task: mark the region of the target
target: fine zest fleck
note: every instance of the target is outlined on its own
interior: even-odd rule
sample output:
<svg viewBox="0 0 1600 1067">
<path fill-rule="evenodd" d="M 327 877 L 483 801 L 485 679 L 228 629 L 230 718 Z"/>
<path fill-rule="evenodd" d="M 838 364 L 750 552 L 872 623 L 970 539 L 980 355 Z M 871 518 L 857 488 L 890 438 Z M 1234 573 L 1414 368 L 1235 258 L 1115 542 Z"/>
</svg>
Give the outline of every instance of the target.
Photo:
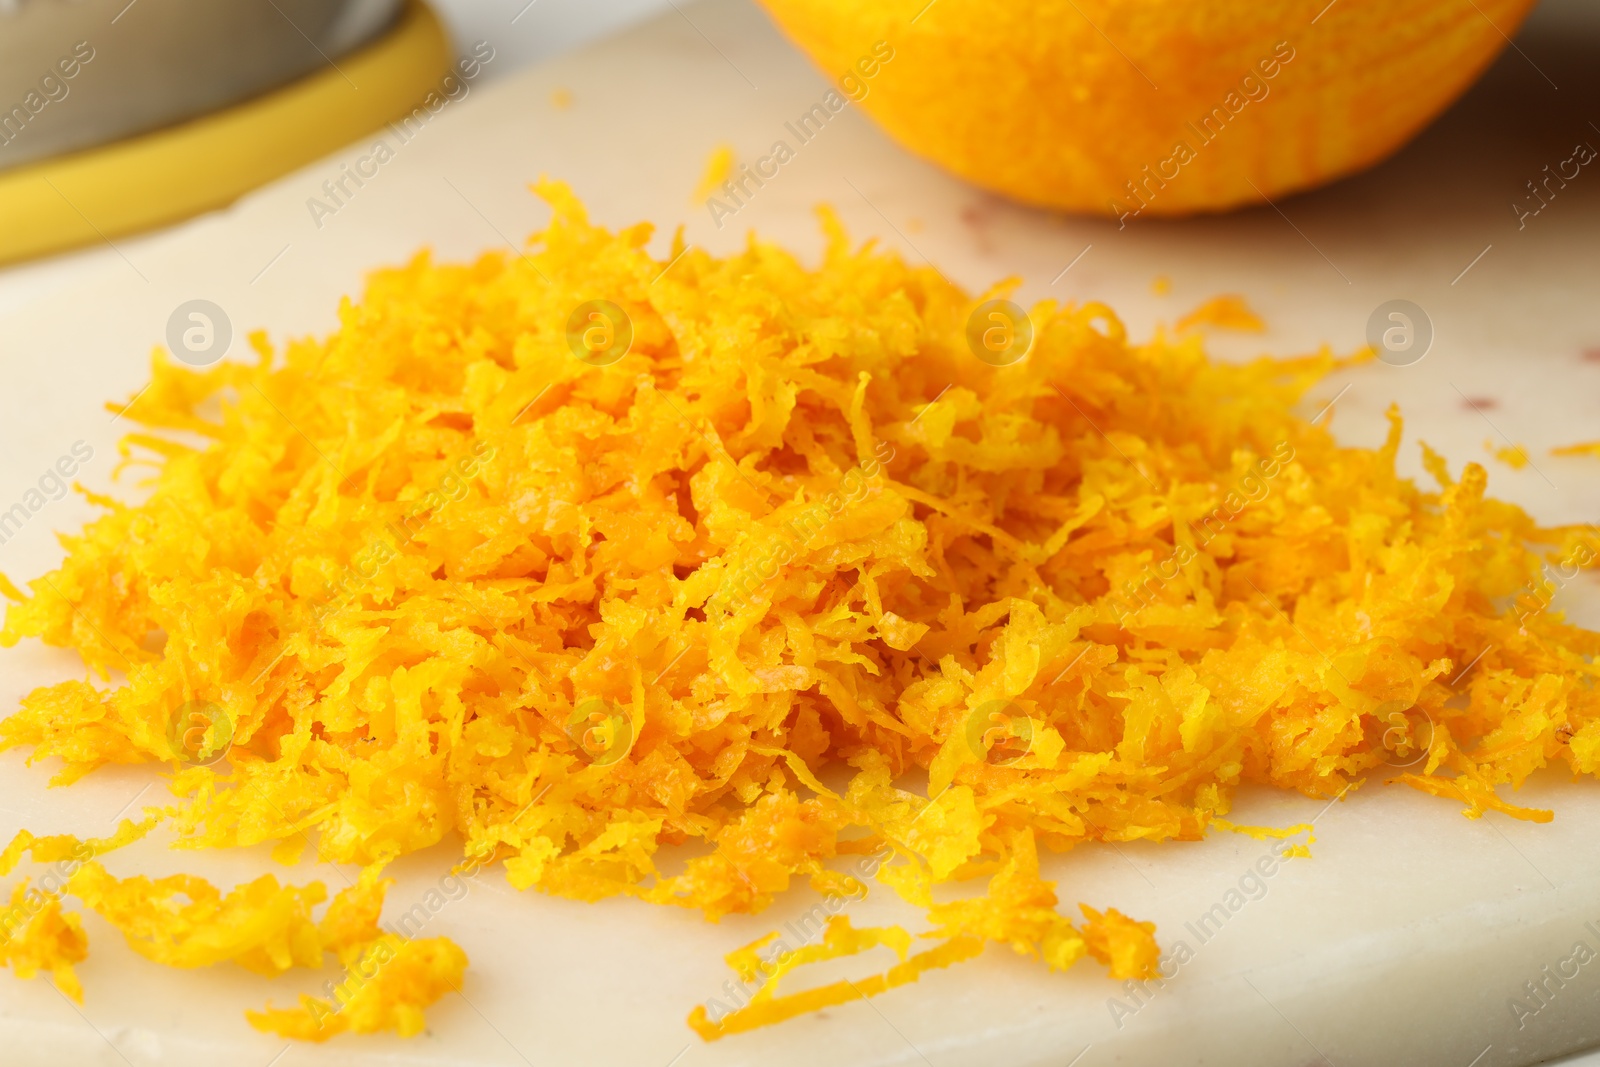
<svg viewBox="0 0 1600 1067">
<path fill-rule="evenodd" d="M 149 959 L 183 968 L 229 961 L 269 974 L 336 956 L 350 975 L 340 996 L 250 1015 L 257 1027 L 316 1041 L 343 1030 L 418 1032 L 424 1008 L 459 983 L 466 956 L 444 939 L 403 943 L 378 930 L 386 862 L 451 839 L 471 866 L 498 861 L 512 884 L 585 901 L 621 895 L 721 915 L 758 912 L 801 879 L 823 894 L 866 891 L 840 865 L 871 853 L 875 880 L 926 912 L 927 930 L 861 929 L 835 914 L 818 942 L 790 947 L 765 938 L 729 959 L 761 992 L 732 1012 L 694 1011 L 689 1024 L 707 1040 L 902 985 L 999 943 L 1060 970 L 1089 955 L 1118 978 L 1151 975 L 1158 956 L 1153 926 L 1104 907 L 1066 913 L 1037 856 L 1087 843 L 1201 838 L 1210 828 L 1271 834 L 1225 821 L 1237 785 L 1254 782 L 1330 799 L 1376 776 L 1518 818 L 1548 819 L 1499 795 L 1552 762 L 1586 775 L 1600 770 L 1600 710 L 1592 687 L 1599 639 L 1549 611 L 1499 610 L 1552 559 L 1582 546 L 1586 530 L 1540 527 L 1521 510 L 1485 497 L 1486 471 L 1424 454 L 1437 492 L 1396 476 L 1400 416 L 1380 449 L 1345 448 L 1293 410 L 1319 378 L 1357 361 L 1318 355 L 1227 365 L 1207 359 L 1199 332 L 1135 345 L 1105 305 L 1035 305 L 1027 359 L 994 368 L 965 346 L 973 298 L 891 254 L 851 246 L 831 214 L 820 268 L 760 242 L 725 260 L 676 242 L 661 261 L 646 254 L 651 228 L 597 229 L 566 186 L 540 184 L 555 217 L 528 254 L 379 270 L 330 338 L 292 341 L 280 356 L 257 334 L 257 362 L 190 372 L 159 354 L 123 454 L 159 472 L 144 504 L 116 503 L 67 544 L 63 566 L 12 597 L 0 644 L 32 637 L 76 649 L 97 678 L 38 689 L 0 727 L 0 741 L 61 762 L 62 784 L 112 762 L 174 767 L 166 825 L 186 848 L 272 844 L 289 859 L 310 834 L 322 859 L 366 869 L 315 918 L 327 891 L 260 878 L 225 893 L 189 876 L 117 879 L 97 858 L 149 830 L 138 823 L 101 842 L 19 837 L 5 864 L 70 855 L 78 870 L 46 893 L 16 888 L 0 951 L 21 975 L 49 971 L 69 994 L 87 943 L 64 895 L 101 914 Z M 778 996 L 777 981 L 805 964 L 881 948 L 899 957 L 886 973 Z M 601 337 L 605 360 L 583 359 L 570 334 L 575 308 Z M 665 873 L 662 849 L 682 844 L 695 854 Z M 935 891 L 947 882 L 977 883 L 964 898 Z"/>
<path fill-rule="evenodd" d="M 1530 462 L 1526 447 L 1516 444 L 1498 445 L 1494 440 L 1485 441 L 1485 450 L 1491 454 L 1496 460 L 1515 470 L 1520 470 L 1526 468 Z M 1569 452 L 1563 452 L 1559 450 L 1552 450 L 1553 454 L 1574 454 Z"/>
<path fill-rule="evenodd" d="M 1266 327 L 1264 321 L 1248 306 L 1243 297 L 1236 295 L 1224 295 L 1211 298 L 1178 320 L 1175 328 L 1180 333 L 1203 326 L 1242 332 L 1263 332 Z"/>
<path fill-rule="evenodd" d="M 735 161 L 735 155 L 732 147 L 726 144 L 718 144 L 707 157 L 704 171 L 694 192 L 692 200 L 697 203 L 712 195 L 718 187 L 727 181 L 733 170 Z"/>
<path fill-rule="evenodd" d="M 1550 454 L 1556 456 L 1585 456 L 1600 457 L 1600 441 L 1589 441 L 1551 448 Z"/>
</svg>

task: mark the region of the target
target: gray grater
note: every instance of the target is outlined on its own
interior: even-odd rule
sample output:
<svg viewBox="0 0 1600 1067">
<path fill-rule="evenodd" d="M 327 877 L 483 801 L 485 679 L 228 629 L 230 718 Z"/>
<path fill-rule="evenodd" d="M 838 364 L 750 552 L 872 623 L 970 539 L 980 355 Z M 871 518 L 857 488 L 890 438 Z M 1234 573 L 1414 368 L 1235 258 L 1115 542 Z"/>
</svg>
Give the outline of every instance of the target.
<svg viewBox="0 0 1600 1067">
<path fill-rule="evenodd" d="M 0 0 L 0 170 L 112 141 L 216 111 L 324 68 L 334 70 L 339 57 L 373 38 L 392 23 L 402 0 Z"/>
</svg>

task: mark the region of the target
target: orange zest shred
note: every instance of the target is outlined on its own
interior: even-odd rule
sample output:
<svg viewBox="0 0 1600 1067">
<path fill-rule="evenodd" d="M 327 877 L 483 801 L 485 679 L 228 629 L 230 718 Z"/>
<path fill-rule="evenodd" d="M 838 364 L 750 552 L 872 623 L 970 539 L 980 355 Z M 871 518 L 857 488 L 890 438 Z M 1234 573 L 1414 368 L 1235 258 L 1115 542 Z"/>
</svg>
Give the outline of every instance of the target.
<svg viewBox="0 0 1600 1067">
<path fill-rule="evenodd" d="M 728 955 L 728 962 L 745 982 L 766 974 L 767 980 L 745 1005 L 713 1019 L 705 1005 L 697 1005 L 689 1015 L 688 1024 L 703 1040 L 712 1041 L 732 1034 L 771 1025 L 808 1012 L 866 998 L 915 981 L 928 970 L 949 966 L 980 954 L 985 944 L 979 937 L 959 936 L 908 958 L 910 935 L 898 926 L 854 929 L 847 914 L 830 917 L 820 942 L 809 944 L 785 955 L 769 967 L 762 967 L 759 951 L 777 935 L 768 935 Z M 785 974 L 805 964 L 855 955 L 879 946 L 892 948 L 901 960 L 885 973 L 854 980 L 844 980 L 780 997 L 776 995 L 777 981 Z"/>
<path fill-rule="evenodd" d="M 298 1008 L 246 1012 L 247 1020 L 255 1029 L 293 1039 L 320 1042 L 346 1032 L 366 1034 L 389 1030 L 403 1037 L 413 1037 L 425 1028 L 424 1009 L 448 992 L 459 991 L 468 960 L 462 949 L 445 937 L 406 939 L 386 932 L 360 948 L 347 962 L 347 974 L 331 1000 L 302 994 Z"/>
<path fill-rule="evenodd" d="M 183 874 L 154 879 L 139 876 L 118 880 L 93 860 L 75 871 L 67 890 L 123 934 L 131 948 L 151 961 L 178 968 L 198 968 L 229 961 L 261 975 L 274 976 L 296 966 L 315 968 L 322 965 L 322 950 L 316 925 L 310 919 L 311 908 L 326 899 L 325 887 L 315 882 L 301 888 L 280 885 L 272 874 L 263 876 L 224 895 L 206 880 Z"/>
<path fill-rule="evenodd" d="M 1211 820 L 1210 825 L 1213 828 L 1241 834 L 1260 841 L 1273 840 L 1283 840 L 1303 832 L 1308 835 L 1307 844 L 1315 843 L 1316 838 L 1312 824 L 1308 823 L 1295 824 L 1288 827 L 1280 828 L 1240 824 L 1218 817 Z"/>
<path fill-rule="evenodd" d="M 1090 955 L 1107 966 L 1112 979 L 1144 979 L 1156 977 L 1159 951 L 1154 935 L 1155 924 L 1132 919 L 1111 907 L 1103 914 L 1083 903 L 1079 907 L 1088 921 L 1082 936 Z"/>
<path fill-rule="evenodd" d="M 1485 450 L 1498 461 L 1515 470 L 1520 470 L 1526 468 L 1530 461 L 1528 453 L 1524 446 L 1517 444 L 1500 445 L 1489 439 L 1485 444 Z"/>
<path fill-rule="evenodd" d="M 1266 325 L 1259 315 L 1250 308 L 1242 296 L 1229 294 L 1211 298 L 1178 320 L 1176 327 L 1179 333 L 1203 326 L 1242 332 L 1265 332 Z"/>
<path fill-rule="evenodd" d="M 733 148 L 726 144 L 719 144 L 709 154 L 706 160 L 704 170 L 693 193 L 692 200 L 698 204 L 716 192 L 732 175 L 736 159 Z"/>
<path fill-rule="evenodd" d="M 364 869 L 357 882 L 336 893 L 317 925 L 322 949 L 336 954 L 342 963 L 348 965 L 361 954 L 366 947 L 384 936 L 379 924 L 383 903 L 393 879 L 379 879 L 379 865 L 373 865 Z"/>
<path fill-rule="evenodd" d="M 61 894 L 30 887 L 27 881 L 14 885 L 9 903 L 0 913 L 0 967 L 9 966 L 18 978 L 29 979 L 42 972 L 50 974 L 57 989 L 80 1005 L 85 998 L 73 965 L 87 958 L 88 942 L 79 916 L 61 911 Z"/>
<path fill-rule="evenodd" d="M 1588 441 L 1550 448 L 1550 454 L 1554 456 L 1581 456 L 1600 457 L 1600 441 Z"/>
<path fill-rule="evenodd" d="M 0 876 L 10 875 L 25 853 L 36 863 L 82 862 L 125 846 L 145 837 L 159 822 L 159 816 L 152 816 L 140 821 L 123 819 L 112 836 L 105 838 L 80 839 L 72 835 L 57 835 L 37 837 L 25 829 L 19 831 L 0 854 Z"/>
<path fill-rule="evenodd" d="M 334 952 L 350 967 L 392 955 L 355 993 L 250 1016 L 255 1026 L 315 1041 L 340 1030 L 417 1030 L 423 1006 L 459 980 L 466 957 L 447 941 L 392 943 L 376 932 L 384 862 L 456 837 L 469 863 L 502 861 L 511 884 L 587 901 L 623 894 L 719 916 L 760 911 L 802 878 L 818 891 L 859 894 L 871 876 L 927 912 L 934 946 L 915 955 L 903 929 L 857 930 L 835 915 L 818 942 L 790 947 L 776 972 L 887 945 L 901 961 L 882 975 L 777 997 L 771 972 L 753 1001 L 715 1021 L 699 1008 L 689 1022 L 707 1039 L 900 985 L 1001 942 L 1058 969 L 1091 954 L 1117 975 L 1148 974 L 1157 950 L 1150 924 L 1084 907 L 1082 925 L 1065 915 L 1036 855 L 1093 842 L 1196 840 L 1227 815 L 1237 786 L 1253 782 L 1329 799 L 1369 779 L 1395 780 L 1483 811 L 1549 819 L 1500 797 L 1546 765 L 1600 774 L 1600 707 L 1593 686 L 1599 638 L 1526 595 L 1546 563 L 1597 543 L 1590 527 L 1546 527 L 1486 494 L 1486 470 L 1424 452 L 1437 491 L 1398 476 L 1399 413 L 1380 448 L 1343 447 L 1295 408 L 1323 376 L 1357 363 L 1327 353 L 1230 365 L 1208 359 L 1198 332 L 1134 344 L 1105 305 L 1035 304 L 1027 359 L 992 368 L 965 344 L 974 301 L 933 270 L 849 241 L 830 214 L 819 268 L 758 241 L 724 260 L 676 241 L 660 260 L 645 252 L 652 228 L 599 229 L 564 185 L 540 184 L 554 219 L 527 254 L 440 265 L 425 255 L 375 274 L 329 338 L 292 340 L 281 355 L 258 333 L 256 362 L 192 371 L 156 354 L 151 387 L 123 416 L 146 426 L 124 453 L 159 470 L 148 500 L 119 504 L 66 542 L 66 561 L 8 608 L 0 644 L 33 637 L 78 650 L 94 677 L 35 690 L 0 727 L 0 743 L 61 761 L 60 783 L 114 762 L 175 764 L 194 707 L 208 708 L 191 746 L 222 758 L 176 769 L 168 823 L 184 848 L 275 844 L 285 857 L 312 835 L 320 858 L 375 870 L 313 922 L 323 890 L 260 879 L 225 894 L 187 877 L 119 880 L 87 862 L 70 887 L 152 959 L 182 967 L 230 959 L 269 973 Z M 587 359 L 568 322 L 596 299 L 625 312 L 631 347 L 615 362 Z M 54 947 L 23 958 L 63 979 L 83 946 L 68 915 L 28 936 Z M 988 879 L 980 895 L 936 903 L 940 883 Z M 657 857 L 678 844 L 697 852 L 668 874 Z M 1206 321 L 1247 322 L 1215 301 Z"/>
</svg>

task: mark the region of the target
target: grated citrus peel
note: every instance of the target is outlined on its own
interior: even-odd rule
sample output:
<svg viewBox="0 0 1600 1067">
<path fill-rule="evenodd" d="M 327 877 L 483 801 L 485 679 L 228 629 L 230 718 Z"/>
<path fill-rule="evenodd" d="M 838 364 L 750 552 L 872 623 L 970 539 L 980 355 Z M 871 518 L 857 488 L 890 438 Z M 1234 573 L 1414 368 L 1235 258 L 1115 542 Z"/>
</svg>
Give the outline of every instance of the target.
<svg viewBox="0 0 1600 1067">
<path fill-rule="evenodd" d="M 1588 441 L 1550 448 L 1550 454 L 1556 456 L 1587 456 L 1600 457 L 1600 441 Z"/>
<path fill-rule="evenodd" d="M 13 887 L 8 906 L 0 914 L 0 967 L 9 966 L 18 978 L 29 979 L 42 972 L 49 972 L 57 989 L 80 1005 L 85 999 L 73 965 L 86 959 L 88 942 L 79 916 L 61 911 L 61 894 L 32 887 L 22 880 Z"/>
<path fill-rule="evenodd" d="M 843 916 L 767 971 L 758 999 L 716 1020 L 698 1008 L 689 1022 L 706 1039 L 901 985 L 999 942 L 1058 969 L 1090 954 L 1118 976 L 1149 974 L 1157 953 L 1152 925 L 1085 905 L 1081 924 L 1062 913 L 1036 854 L 1098 841 L 1197 839 L 1224 820 L 1237 785 L 1255 782 L 1325 798 L 1385 776 L 1484 811 L 1547 819 L 1498 795 L 1548 764 L 1600 772 L 1600 723 L 1591 664 L 1600 639 L 1545 609 L 1503 610 L 1549 558 L 1596 557 L 1588 529 L 1545 526 L 1486 495 L 1485 469 L 1425 455 L 1437 492 L 1396 475 L 1400 416 L 1380 449 L 1346 448 L 1292 409 L 1316 381 L 1365 357 L 1211 362 L 1197 333 L 1134 344 L 1105 305 L 1035 305 L 1029 357 L 1004 369 L 977 361 L 962 340 L 973 301 L 934 271 L 849 242 L 831 214 L 819 269 L 759 242 L 724 260 L 676 241 L 662 261 L 645 252 L 651 228 L 598 229 L 564 185 L 541 184 L 555 217 L 529 254 L 441 266 L 425 255 L 377 274 L 328 339 L 292 341 L 280 356 L 256 334 L 257 361 L 191 372 L 156 354 L 151 389 L 123 416 L 151 428 L 124 446 L 158 472 L 143 504 L 118 504 L 67 543 L 62 568 L 13 594 L 0 644 L 32 636 L 75 648 L 98 679 L 38 689 L 0 727 L 0 741 L 63 761 L 62 783 L 114 762 L 174 765 L 169 824 L 182 848 L 273 844 L 287 857 L 311 834 L 319 857 L 371 872 L 314 920 L 322 886 L 283 887 L 269 876 L 226 894 L 188 878 L 118 880 L 90 861 L 68 887 L 159 962 L 185 967 L 229 960 L 266 972 L 336 956 L 379 975 L 341 1004 L 318 998 L 250 1017 L 257 1027 L 308 1039 L 385 1027 L 415 1033 L 423 1006 L 457 985 L 466 957 L 446 941 L 393 942 L 377 930 L 384 862 L 459 836 L 467 863 L 503 862 L 510 883 L 587 901 L 622 894 L 720 916 L 761 911 L 802 877 L 817 891 L 858 894 L 866 883 L 837 869 L 844 857 L 870 855 L 876 879 L 927 912 L 933 946 L 913 955 L 904 929 L 855 930 Z M 902 959 L 883 975 L 777 997 L 777 974 L 880 945 Z M 628 316 L 627 357 L 599 367 L 568 343 L 572 309 L 603 298 Z M 27 959 L 64 980 L 83 945 L 65 915 Z M 983 894 L 937 903 L 937 885 L 986 878 Z M 173 716 L 198 703 L 210 709 L 192 746 Z M 700 846 L 676 875 L 656 865 L 665 846 Z M 224 758 L 184 767 L 186 744 Z M 205 448 L 177 442 L 166 431 L 200 433 Z"/>
</svg>

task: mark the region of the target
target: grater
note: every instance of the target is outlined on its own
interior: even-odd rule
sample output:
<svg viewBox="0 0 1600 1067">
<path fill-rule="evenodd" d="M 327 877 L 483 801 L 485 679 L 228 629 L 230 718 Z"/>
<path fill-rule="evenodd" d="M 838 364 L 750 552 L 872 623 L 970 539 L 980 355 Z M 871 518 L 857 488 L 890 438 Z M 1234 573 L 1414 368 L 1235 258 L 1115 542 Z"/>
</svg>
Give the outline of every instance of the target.
<svg viewBox="0 0 1600 1067">
<path fill-rule="evenodd" d="M 339 57 L 376 36 L 394 21 L 402 0 L 0 0 L 0 170 L 107 143 L 210 113 L 285 84 L 323 67 L 337 70 Z"/>
</svg>

